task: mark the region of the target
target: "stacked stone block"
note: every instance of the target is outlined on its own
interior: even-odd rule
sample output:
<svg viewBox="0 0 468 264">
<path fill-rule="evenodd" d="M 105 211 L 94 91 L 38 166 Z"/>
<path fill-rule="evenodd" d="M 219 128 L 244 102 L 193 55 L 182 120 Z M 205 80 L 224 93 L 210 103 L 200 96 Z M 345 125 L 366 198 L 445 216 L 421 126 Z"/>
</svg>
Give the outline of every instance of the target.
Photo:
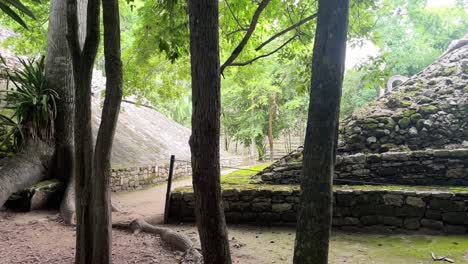
<svg viewBox="0 0 468 264">
<path fill-rule="evenodd" d="M 379 154 L 362 154 L 362 153 L 351 155 L 337 156 L 334 176 L 335 184 L 361 184 L 365 182 L 388 184 L 419 185 L 468 186 L 468 149 L 463 149 L 447 150 L 443 149 L 441 150 L 426 150 L 403 152 L 390 152 Z M 264 183 L 277 184 L 299 184 L 302 171 L 302 162 L 297 160 L 298 153 L 292 153 L 289 157 L 285 157 L 281 160 L 267 168 L 258 175 Z"/>
<path fill-rule="evenodd" d="M 403 191 L 338 189 L 334 191 L 333 202 L 333 227 L 344 227 L 385 226 L 392 228 L 409 230 L 430 229 L 451 233 L 466 234 L 468 226 L 468 193 L 417 191 Z M 295 223 L 299 199 L 299 189 L 295 187 L 277 186 L 271 186 L 254 189 L 243 189 L 232 188 L 223 190 L 223 199 L 227 221 L 231 223 L 254 223 L 261 224 L 284 223 Z M 194 221 L 194 196 L 192 190 L 176 190 L 172 195 L 170 217 L 176 221 Z"/>
</svg>

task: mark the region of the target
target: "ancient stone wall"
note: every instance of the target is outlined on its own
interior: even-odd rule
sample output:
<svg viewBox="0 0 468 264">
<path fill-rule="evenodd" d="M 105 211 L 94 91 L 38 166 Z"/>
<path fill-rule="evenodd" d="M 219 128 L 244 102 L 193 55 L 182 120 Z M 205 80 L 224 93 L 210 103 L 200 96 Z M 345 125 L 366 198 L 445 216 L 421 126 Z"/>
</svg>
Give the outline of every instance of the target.
<svg viewBox="0 0 468 264">
<path fill-rule="evenodd" d="M 446 192 L 412 191 L 362 190 L 341 189 L 334 191 L 333 204 L 334 208 L 333 225 L 337 227 L 358 227 L 380 225 L 401 229 L 414 230 L 425 228 L 444 231 L 448 233 L 456 233 L 465 234 L 468 229 L 468 192 Z M 295 223 L 300 190 L 296 187 L 282 186 L 266 186 L 255 189 L 239 189 L 233 188 L 223 190 L 223 196 L 226 220 L 232 223 L 256 223 L 260 224 L 279 223 Z M 194 196 L 192 191 L 186 189 L 174 191 L 171 198 L 170 219 L 183 222 L 194 221 Z"/>
<path fill-rule="evenodd" d="M 169 164 L 164 164 L 160 165 L 153 165 L 137 167 L 121 168 L 112 168 L 111 185 L 111 189 L 113 192 L 122 191 L 137 190 L 145 188 L 161 182 L 167 181 L 169 174 Z M 174 172 L 173 177 L 176 178 L 186 176 L 190 176 L 192 172 L 190 164 L 183 162 L 176 162 L 174 166 Z"/>
<path fill-rule="evenodd" d="M 427 150 L 403 152 L 390 152 L 379 154 L 358 154 L 342 156 L 337 156 L 334 179 L 336 184 L 361 184 L 365 182 L 391 184 L 416 185 L 468 186 L 468 149 L 464 149 L 444 150 Z M 302 169 L 301 152 L 298 151 L 285 157 L 271 166 L 267 168 L 258 175 L 264 183 L 281 184 L 299 184 Z"/>
<path fill-rule="evenodd" d="M 162 182 L 167 181 L 169 174 L 169 164 L 162 164 L 158 165 L 138 166 L 133 167 L 113 168 L 111 178 L 111 190 L 114 192 L 123 191 L 138 190 L 143 189 Z M 186 160 L 177 160 L 174 164 L 174 179 L 180 177 L 191 176 L 192 174 L 191 162 Z M 228 168 L 241 166 L 245 163 L 245 159 L 242 157 L 232 157 L 228 159 L 221 159 L 220 164 L 221 168 Z"/>
</svg>

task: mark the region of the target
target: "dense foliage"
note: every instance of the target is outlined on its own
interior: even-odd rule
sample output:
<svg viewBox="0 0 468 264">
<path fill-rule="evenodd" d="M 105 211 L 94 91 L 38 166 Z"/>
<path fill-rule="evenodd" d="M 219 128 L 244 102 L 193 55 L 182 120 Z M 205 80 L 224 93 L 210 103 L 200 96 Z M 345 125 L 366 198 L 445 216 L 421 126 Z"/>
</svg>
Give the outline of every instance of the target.
<svg viewBox="0 0 468 264">
<path fill-rule="evenodd" d="M 249 146 L 253 143 L 261 154 L 265 152 L 271 122 L 272 136 L 276 138 L 282 135 L 302 135 L 305 125 L 310 79 L 310 65 L 316 20 L 312 19 L 267 42 L 272 36 L 315 14 L 317 7 L 317 1 L 270 1 L 259 17 L 256 27 L 247 43 L 234 62 L 237 66 L 228 67 L 223 73 L 222 84 L 222 126 L 225 148 L 233 141 Z M 427 0 L 358 0 L 351 2 L 349 41 L 352 46 L 358 46 L 365 41 L 373 43 L 380 49 L 379 53 L 352 69 L 347 69 L 344 85 L 341 116 L 345 117 L 379 96 L 379 88 L 383 88 L 389 77 L 396 74 L 411 76 L 420 71 L 442 54 L 451 40 L 460 38 L 468 32 L 468 21 L 467 8 L 462 0 L 456 0 L 453 6 L 426 7 Z M 177 0 L 121 0 L 122 43 L 124 72 L 124 92 L 126 96 L 133 95 L 142 102 L 151 104 L 164 114 L 189 127 L 191 114 L 190 73 L 187 1 Z M 225 62 L 244 37 L 260 1 L 240 0 L 222 0 L 220 4 L 220 43 L 221 65 Z M 18 53 L 35 55 L 44 53 L 48 13 L 48 2 L 36 4 L 35 0 L 23 0 L 24 5 L 32 10 L 38 20 L 27 21 L 31 29 L 27 31 L 13 21 L 0 16 L 1 22 L 19 33 L 13 38 L 8 39 L 3 45 L 13 46 Z M 97 61 L 98 68 L 104 68 L 101 54 Z"/>
</svg>

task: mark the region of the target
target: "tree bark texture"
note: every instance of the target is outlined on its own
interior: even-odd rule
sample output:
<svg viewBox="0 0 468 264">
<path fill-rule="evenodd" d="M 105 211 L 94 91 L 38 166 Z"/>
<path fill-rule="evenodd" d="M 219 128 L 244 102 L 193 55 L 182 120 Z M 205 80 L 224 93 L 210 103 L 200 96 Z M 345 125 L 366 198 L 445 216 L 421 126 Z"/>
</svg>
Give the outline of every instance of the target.
<svg viewBox="0 0 468 264">
<path fill-rule="evenodd" d="M 192 134 L 190 140 L 192 159 L 193 183 L 196 200 L 195 210 L 204 263 L 226 264 L 231 263 L 228 235 L 222 202 L 220 183 L 220 149 L 219 145 L 220 127 L 220 88 L 219 41 L 218 0 L 189 0 L 190 34 L 191 67 L 192 83 Z"/>
<path fill-rule="evenodd" d="M 46 77 L 48 87 L 54 90 L 58 93 L 59 97 L 57 101 L 57 117 L 55 123 L 56 158 L 54 166 L 54 176 L 62 180 L 67 181 L 72 176 L 73 166 L 73 144 L 74 92 L 71 60 L 66 40 L 66 2 L 59 0 L 51 0 L 50 4 L 49 21 L 47 40 Z"/>
<path fill-rule="evenodd" d="M 310 92 L 310 98 L 308 120 L 305 140 L 303 164 L 303 176 L 301 184 L 301 194 L 298 215 L 294 263 L 299 264 L 307 263 L 316 264 L 328 264 L 328 255 L 332 213 L 332 180 L 335 150 L 336 146 L 337 122 L 339 113 L 342 83 L 343 79 L 348 19 L 348 0 L 320 0 L 312 64 L 312 82 Z"/>
<path fill-rule="evenodd" d="M 55 121 L 55 159 L 52 173 L 54 177 L 67 182 L 67 187 L 60 210 L 65 223 L 70 224 L 73 222 L 75 213 L 75 200 L 74 170 L 73 166 L 74 160 L 74 116 L 75 94 L 73 76 L 72 63 L 66 37 L 67 33 L 67 2 L 60 0 L 51 0 L 50 6 L 47 42 L 46 77 L 48 86 L 56 91 L 59 95 L 57 102 L 57 117 Z M 84 40 L 86 12 L 87 0 L 83 0 L 78 2 L 79 38 L 80 47 L 82 47 Z"/>
<path fill-rule="evenodd" d="M 22 190 L 42 180 L 47 174 L 54 152 L 54 147 L 50 144 L 40 140 L 26 139 L 19 151 L 0 169 L 0 207 L 2 207 L 9 197 L 14 193 Z"/>
<path fill-rule="evenodd" d="M 273 127 L 273 123 L 275 118 L 276 112 L 276 103 L 275 96 L 273 93 L 270 97 L 269 116 L 269 124 L 268 135 L 270 154 L 270 161 L 273 161 L 274 159 L 274 144 Z"/>
<path fill-rule="evenodd" d="M 91 118 L 91 86 L 93 66 L 99 45 L 100 25 L 100 0 L 89 0 L 86 12 L 86 39 L 81 49 L 79 25 L 79 10 L 77 0 L 67 0 L 67 37 L 72 59 L 74 81 L 75 85 L 75 98 L 76 102 L 75 109 L 75 154 L 74 158 L 75 166 L 75 179 L 77 235 L 76 242 L 76 251 L 75 262 L 81 264 L 93 263 L 93 241 L 94 235 L 93 228 L 96 215 L 93 214 L 91 199 L 93 170 L 93 156 L 94 158 Z"/>
<path fill-rule="evenodd" d="M 115 133 L 122 95 L 122 69 L 120 39 L 120 22 L 118 0 L 103 0 L 104 47 L 106 78 L 107 76 L 105 97 L 101 122 L 97 136 L 94 159 L 92 191 L 91 196 L 92 209 L 96 216 L 94 224 L 94 242 L 93 257 L 94 263 L 111 263 L 111 233 L 112 229 L 111 222 L 110 189 L 111 167 L 111 155 L 112 145 Z"/>
</svg>

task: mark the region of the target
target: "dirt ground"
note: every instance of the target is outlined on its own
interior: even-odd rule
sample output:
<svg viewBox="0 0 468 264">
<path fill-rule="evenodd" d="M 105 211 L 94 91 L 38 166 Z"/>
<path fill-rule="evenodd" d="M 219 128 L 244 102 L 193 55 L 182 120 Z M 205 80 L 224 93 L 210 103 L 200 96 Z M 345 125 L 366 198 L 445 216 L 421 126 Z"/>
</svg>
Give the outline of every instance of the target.
<svg viewBox="0 0 468 264">
<path fill-rule="evenodd" d="M 56 264 L 73 263 L 74 259 L 75 245 L 75 227 L 67 226 L 60 222 L 57 212 L 53 211 L 48 212 L 20 213 L 0 213 L 0 263 L 5 264 Z M 164 247 L 159 237 L 147 234 L 140 234 L 135 236 L 128 232 L 117 230 L 113 230 L 113 263 L 117 264 L 136 263 L 177 263 L 177 256 L 169 249 Z"/>
<path fill-rule="evenodd" d="M 431 252 L 454 259 L 456 263 L 468 263 L 468 237 L 460 236 L 397 234 L 387 233 L 383 234 L 361 233 L 339 231 L 334 233 L 331 240 L 330 259 L 330 264 L 424 264 L 434 263 L 431 258 Z M 75 228 L 63 225 L 56 211 L 44 211 L 28 213 L 18 213 L 0 212 L 0 264 L 36 263 L 41 264 L 55 263 L 60 264 L 73 263 L 75 244 Z M 229 226 L 229 234 L 233 263 L 242 264 L 249 264 L 292 263 L 295 232 L 293 227 L 266 227 L 239 225 Z M 181 253 L 174 252 L 163 244 L 157 236 L 146 234 L 134 235 L 125 231 L 113 230 L 113 264 L 136 263 L 155 263 L 168 264 L 177 263 Z M 197 239 L 196 228 L 192 223 L 182 225 L 171 225 L 175 230 L 186 233 L 195 243 Z"/>
<path fill-rule="evenodd" d="M 395 234 L 391 232 L 377 233 L 362 233 L 338 231 L 332 234 L 330 250 L 330 264 L 433 264 L 431 253 L 452 258 L 457 263 L 468 263 L 468 236 L 459 236 L 407 234 Z M 75 247 L 75 228 L 62 223 L 57 211 L 39 211 L 26 213 L 0 212 L 0 264 L 36 264 L 73 263 Z M 230 225 L 229 234 L 233 264 L 251 264 L 292 263 L 295 233 L 294 227 L 269 227 L 238 225 Z M 158 236 L 147 234 L 134 235 L 126 231 L 113 230 L 113 264 L 138 263 L 153 263 L 170 264 L 179 262 L 180 254 L 165 246 Z M 149 189 L 133 192 L 114 193 L 111 200 L 124 211 L 120 213 L 113 213 L 113 220 L 120 222 L 148 216 L 154 216 L 149 220 L 153 224 L 161 223 L 163 217 L 166 186 L 160 185 Z M 189 236 L 197 245 L 198 237 L 194 224 L 172 224 L 170 227 Z M 177 187 L 191 184 L 191 179 L 178 179 L 173 186 Z"/>
</svg>

